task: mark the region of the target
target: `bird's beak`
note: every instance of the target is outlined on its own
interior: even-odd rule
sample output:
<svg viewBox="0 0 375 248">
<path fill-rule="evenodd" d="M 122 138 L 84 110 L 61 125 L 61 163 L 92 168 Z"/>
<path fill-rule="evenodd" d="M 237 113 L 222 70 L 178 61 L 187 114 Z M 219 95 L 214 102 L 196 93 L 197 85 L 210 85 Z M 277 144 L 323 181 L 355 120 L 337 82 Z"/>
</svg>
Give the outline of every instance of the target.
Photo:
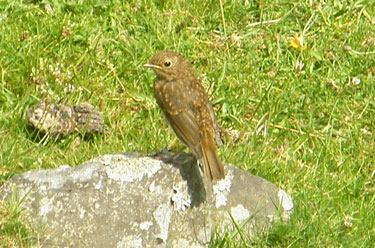
<svg viewBox="0 0 375 248">
<path fill-rule="evenodd" d="M 162 67 L 153 64 L 147 63 L 148 64 L 144 64 L 144 67 L 149 68 L 153 68 L 151 69 L 157 68 L 155 69 L 159 69 Z"/>
</svg>

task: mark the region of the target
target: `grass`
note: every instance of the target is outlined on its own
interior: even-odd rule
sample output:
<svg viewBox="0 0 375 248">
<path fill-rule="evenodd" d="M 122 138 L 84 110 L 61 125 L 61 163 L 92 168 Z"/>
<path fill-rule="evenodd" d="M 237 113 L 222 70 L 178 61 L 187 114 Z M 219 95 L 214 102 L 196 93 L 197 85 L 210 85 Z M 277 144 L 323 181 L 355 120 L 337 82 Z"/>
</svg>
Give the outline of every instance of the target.
<svg viewBox="0 0 375 248">
<path fill-rule="evenodd" d="M 190 59 L 212 99 L 220 125 L 226 132 L 225 145 L 219 150 L 222 160 L 275 183 L 293 196 L 296 209 L 289 223 L 280 223 L 260 237 L 246 237 L 247 246 L 270 247 L 370 247 L 375 241 L 375 178 L 374 138 L 375 86 L 375 5 L 369 1 L 235 1 L 90 1 L 8 1 L 0 1 L 0 179 L 2 184 L 15 175 L 32 169 L 53 168 L 66 164 L 74 166 L 98 155 L 128 151 L 147 153 L 169 146 L 175 149 L 181 145 L 164 120 L 153 98 L 152 89 L 153 73 L 142 67 L 157 50 L 176 50 Z M 34 131 L 29 128 L 23 115 L 29 106 L 44 99 L 73 105 L 86 100 L 99 108 L 113 132 L 86 139 L 75 135 L 60 140 L 50 136 L 37 138 Z M 33 246 L 38 235 L 22 216 L 22 212 L 3 202 L 0 208 L 0 239 L 4 247 Z M 241 247 L 246 245 L 235 241 L 229 233 L 215 244 L 221 247 Z M 303 40 L 303 44 L 289 42 L 295 33 Z M 303 67 L 295 68 L 298 61 L 303 62 Z M 17 223 L 9 230 L 10 223 Z"/>
</svg>

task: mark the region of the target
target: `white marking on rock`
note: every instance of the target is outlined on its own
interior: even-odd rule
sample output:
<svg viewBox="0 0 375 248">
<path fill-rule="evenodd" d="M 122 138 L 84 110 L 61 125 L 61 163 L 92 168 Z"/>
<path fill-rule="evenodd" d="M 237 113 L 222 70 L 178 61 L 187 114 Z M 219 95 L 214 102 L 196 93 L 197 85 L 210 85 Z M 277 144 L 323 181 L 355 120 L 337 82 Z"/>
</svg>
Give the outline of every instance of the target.
<svg viewBox="0 0 375 248">
<path fill-rule="evenodd" d="M 231 191 L 231 183 L 233 178 L 233 174 L 231 170 L 228 170 L 227 174 L 225 178 L 219 181 L 215 184 L 213 186 L 213 192 L 215 196 L 216 202 L 215 206 L 218 208 L 222 206 L 226 206 L 227 202 L 227 197 Z"/>
<path fill-rule="evenodd" d="M 284 190 L 280 189 L 278 193 L 279 200 L 283 208 L 287 211 L 291 211 L 294 207 L 294 205 L 291 196 L 287 194 Z"/>
<path fill-rule="evenodd" d="M 168 205 L 164 204 L 162 205 L 161 205 L 153 212 L 153 216 L 157 223 L 160 229 L 160 233 L 158 235 L 157 233 L 157 238 L 160 238 L 166 245 L 168 238 L 168 233 L 170 221 L 172 214 L 172 212 Z"/>
<path fill-rule="evenodd" d="M 110 158 L 103 156 L 103 163 L 108 164 L 105 168 L 106 173 L 109 178 L 117 181 L 126 182 L 141 181 L 144 176 L 151 177 L 161 168 L 161 162 L 151 158 L 145 157 L 128 157 L 124 155 L 111 155 Z"/>
<path fill-rule="evenodd" d="M 139 236 L 133 235 L 128 235 L 130 236 L 125 236 L 120 240 L 122 241 L 118 242 L 116 248 L 140 248 L 144 247 L 142 244 L 142 240 Z"/>
<path fill-rule="evenodd" d="M 148 188 L 150 192 L 154 192 L 155 190 L 155 181 L 153 181 L 149 186 L 149 188 Z"/>
<path fill-rule="evenodd" d="M 184 211 L 189 207 L 190 207 L 191 203 L 190 194 L 189 196 L 188 191 L 187 182 L 185 181 L 181 182 L 180 182 L 178 186 L 173 186 L 173 190 L 174 192 L 172 197 L 171 200 L 172 201 L 174 210 L 177 211 L 181 210 Z"/>
<path fill-rule="evenodd" d="M 232 207 L 231 210 L 231 214 L 233 218 L 237 223 L 242 221 L 249 217 L 250 215 L 250 211 L 247 209 L 241 204 L 240 204 L 235 207 Z"/>
<path fill-rule="evenodd" d="M 50 200 L 48 198 L 44 197 L 41 200 L 40 205 L 41 203 L 40 214 L 41 216 L 45 216 L 51 211 Z"/>
<path fill-rule="evenodd" d="M 66 177 L 60 175 L 64 175 L 64 172 L 68 172 L 71 168 L 71 167 L 67 165 L 63 165 L 58 168 L 54 170 L 48 170 L 30 171 L 26 172 L 21 176 L 25 179 L 35 183 L 40 186 L 42 190 L 56 189 L 60 188 L 66 183 L 67 179 Z M 48 185 L 48 187 L 45 185 L 42 188 L 42 184 L 49 184 Z"/>
<path fill-rule="evenodd" d="M 102 180 L 98 180 L 100 181 L 95 185 L 95 189 L 98 190 L 100 190 L 102 187 Z"/>
<path fill-rule="evenodd" d="M 149 228 L 149 227 L 153 225 L 153 222 L 149 221 L 145 221 L 145 222 L 140 223 L 140 229 L 143 230 L 148 230 Z"/>
</svg>

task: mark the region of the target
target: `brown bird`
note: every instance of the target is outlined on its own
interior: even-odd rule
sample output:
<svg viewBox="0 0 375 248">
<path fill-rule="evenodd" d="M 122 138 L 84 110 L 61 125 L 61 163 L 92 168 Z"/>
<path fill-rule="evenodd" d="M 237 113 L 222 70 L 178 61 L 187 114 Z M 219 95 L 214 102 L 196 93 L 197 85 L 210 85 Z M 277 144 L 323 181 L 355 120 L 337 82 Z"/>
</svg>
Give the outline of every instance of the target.
<svg viewBox="0 0 375 248">
<path fill-rule="evenodd" d="M 144 66 L 153 69 L 157 76 L 154 82 L 154 95 L 159 106 L 163 112 L 168 122 L 178 137 L 190 150 L 196 159 L 203 162 L 203 168 L 205 175 L 211 180 L 218 180 L 224 178 L 224 168 L 216 152 L 215 141 L 220 147 L 221 143 L 219 135 L 219 130 L 216 118 L 211 104 L 204 90 L 195 74 L 189 61 L 177 53 L 168 51 L 162 51 L 155 54 L 153 58 Z"/>
</svg>

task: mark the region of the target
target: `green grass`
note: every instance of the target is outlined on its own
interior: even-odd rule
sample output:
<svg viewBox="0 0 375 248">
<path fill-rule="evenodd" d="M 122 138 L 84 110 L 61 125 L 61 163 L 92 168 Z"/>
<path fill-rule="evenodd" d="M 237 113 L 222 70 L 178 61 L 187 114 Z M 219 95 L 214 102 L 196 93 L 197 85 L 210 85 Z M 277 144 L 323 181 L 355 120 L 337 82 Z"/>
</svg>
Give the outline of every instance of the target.
<svg viewBox="0 0 375 248">
<path fill-rule="evenodd" d="M 75 166 L 93 157 L 109 153 L 128 152 L 151 152 L 167 146 L 177 149 L 181 145 L 163 118 L 152 95 L 153 72 L 142 67 L 157 50 L 176 50 L 190 59 L 212 99 L 220 125 L 225 130 L 239 130 L 240 138 L 234 141 L 229 133 L 220 152 L 222 160 L 275 183 L 293 196 L 295 210 L 290 222 L 277 224 L 269 231 L 260 237 L 246 239 L 247 246 L 270 247 L 369 247 L 375 243 L 375 156 L 375 121 L 375 5 L 370 1 L 251 1 L 56 1 L 47 1 L 0 1 L 0 179 L 2 184 L 15 175 L 32 169 L 55 168 L 64 164 Z M 37 139 L 35 133 L 28 127 L 24 117 L 25 110 L 34 103 L 45 99 L 73 105 L 86 100 L 99 108 L 113 132 L 88 139 L 75 135 L 59 140 L 48 136 Z M 37 235 L 21 216 L 5 202 L 0 213 L 0 238 L 5 247 L 34 246 Z M 228 234 L 215 243 L 223 247 L 243 247 Z M 303 38 L 306 49 L 296 49 L 290 46 L 289 40 L 295 32 Z M 300 72 L 295 69 L 296 61 L 302 61 L 304 66 Z M 76 88 L 73 92 L 65 93 L 70 84 Z M 13 232 L 7 228 L 11 223 L 17 223 Z M 355 78 L 360 79 L 360 85 L 352 84 Z"/>
</svg>

